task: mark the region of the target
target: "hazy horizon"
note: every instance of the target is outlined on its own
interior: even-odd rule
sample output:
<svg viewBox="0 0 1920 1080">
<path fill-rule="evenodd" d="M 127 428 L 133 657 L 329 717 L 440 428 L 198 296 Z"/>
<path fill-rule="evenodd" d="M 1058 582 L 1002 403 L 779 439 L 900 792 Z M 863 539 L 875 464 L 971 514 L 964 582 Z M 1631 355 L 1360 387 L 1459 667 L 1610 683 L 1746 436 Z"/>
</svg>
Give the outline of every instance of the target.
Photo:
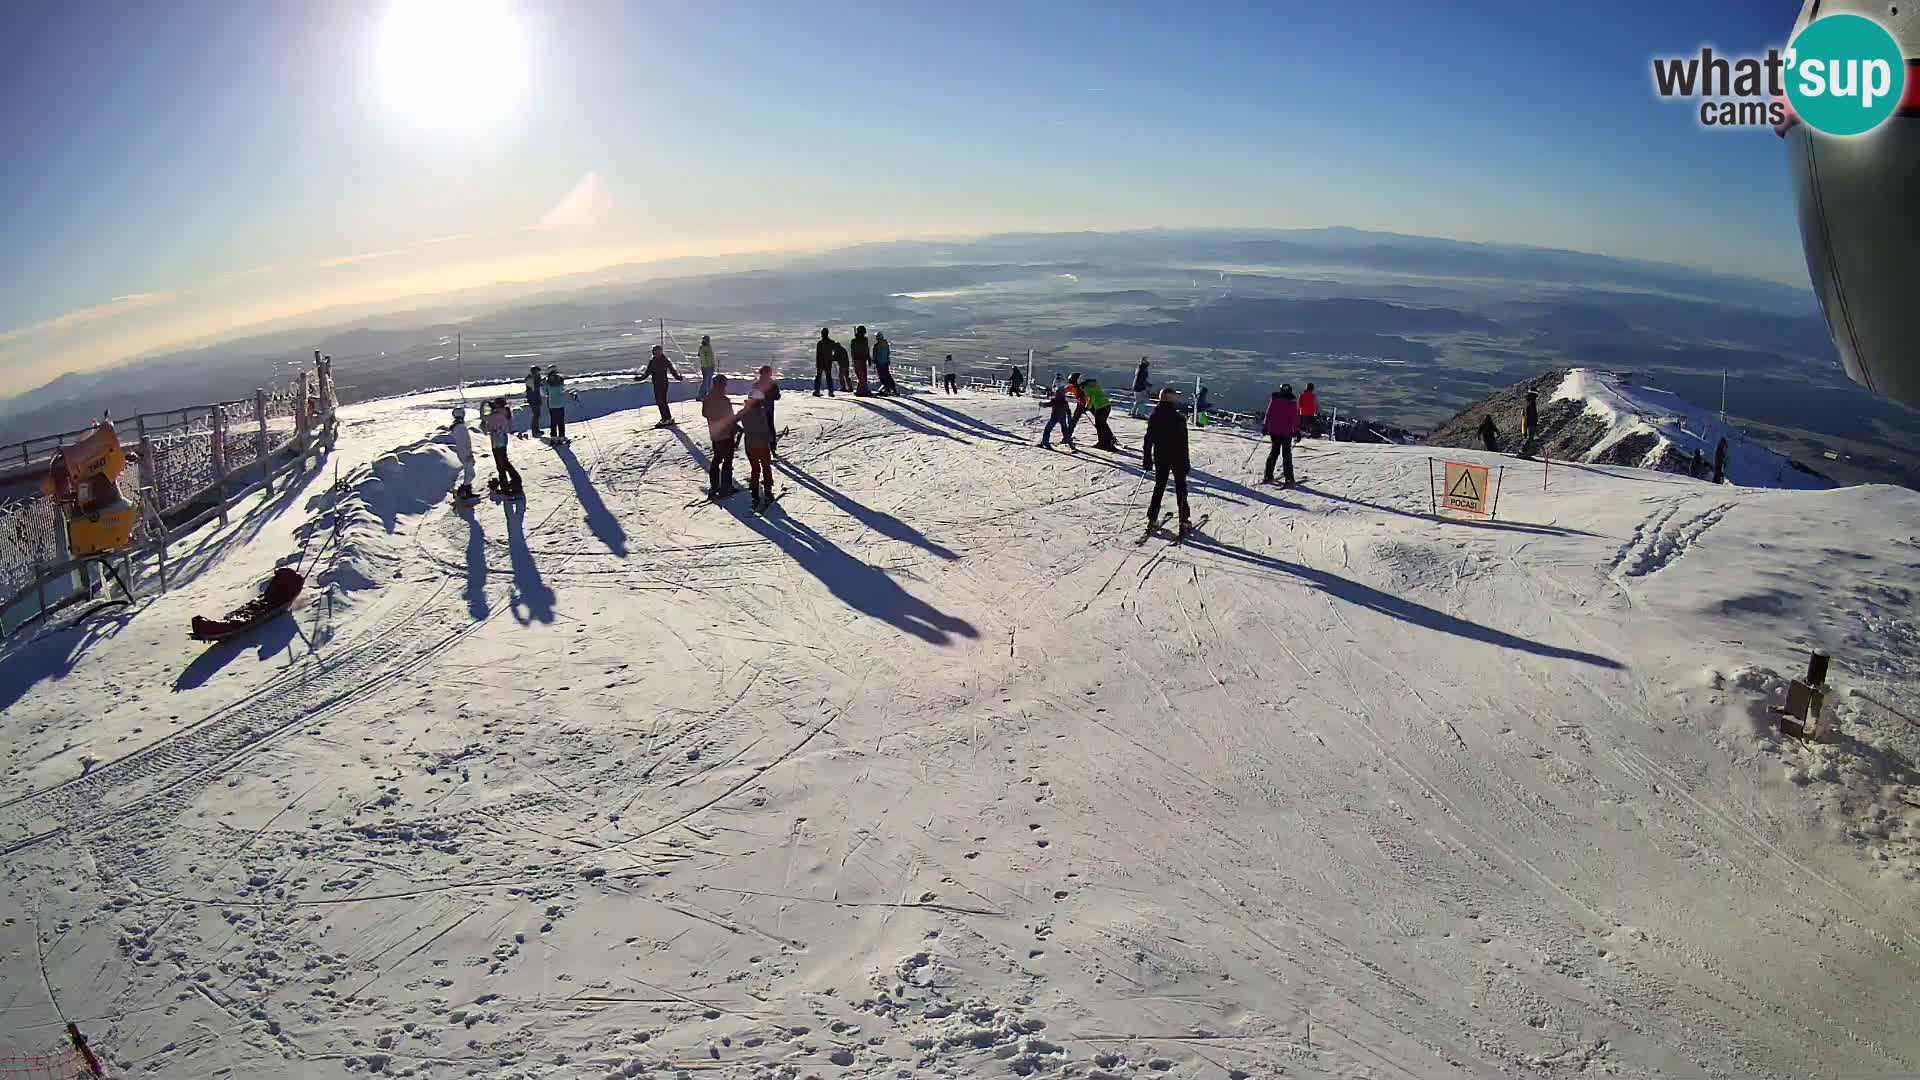
<svg viewBox="0 0 1920 1080">
<path fill-rule="evenodd" d="M 0 208 L 10 240 L 0 307 L 0 392 L 323 312 L 676 257 L 816 251 L 875 240 L 1033 231 L 1342 226 L 1601 254 L 1805 284 L 1784 152 L 1770 131 L 1713 132 L 1651 90 L 1648 59 L 1713 42 L 1725 52 L 1782 44 L 1798 4 L 1626 4 L 1576 10 L 1497 0 L 1452 10 L 1397 0 L 1362 26 L 1339 10 L 1228 3 L 1185 8 L 1088 2 L 901 10 L 842 0 L 819 5 L 557 5 L 536 0 L 318 0 L 289 7 L 194 0 L 158 7 L 114 0 L 101 5 L 17 4 L 4 12 L 0 72 L 12 108 L 0 123 L 14 169 L 0 179 Z"/>
</svg>

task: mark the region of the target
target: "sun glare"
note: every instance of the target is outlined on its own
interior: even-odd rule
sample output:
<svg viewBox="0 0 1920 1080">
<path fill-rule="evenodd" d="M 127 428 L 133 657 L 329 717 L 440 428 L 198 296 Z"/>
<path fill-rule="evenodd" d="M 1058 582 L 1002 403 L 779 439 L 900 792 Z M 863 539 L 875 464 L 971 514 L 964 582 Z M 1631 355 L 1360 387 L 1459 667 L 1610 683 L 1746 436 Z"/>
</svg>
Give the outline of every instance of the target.
<svg viewBox="0 0 1920 1080">
<path fill-rule="evenodd" d="M 379 26 L 378 63 L 386 104 L 421 126 L 448 131 L 479 131 L 496 123 L 519 101 L 526 84 L 526 41 L 512 11 L 500 0 L 397 0 Z"/>
</svg>

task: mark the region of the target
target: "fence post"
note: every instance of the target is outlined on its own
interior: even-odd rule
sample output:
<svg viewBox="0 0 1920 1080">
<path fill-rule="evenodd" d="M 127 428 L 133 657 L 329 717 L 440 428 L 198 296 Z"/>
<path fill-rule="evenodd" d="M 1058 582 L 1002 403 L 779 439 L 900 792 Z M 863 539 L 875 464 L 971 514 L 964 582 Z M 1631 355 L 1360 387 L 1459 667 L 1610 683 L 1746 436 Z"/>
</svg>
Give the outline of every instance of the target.
<svg viewBox="0 0 1920 1080">
<path fill-rule="evenodd" d="M 1435 491 L 1434 459 L 1429 456 L 1429 484 L 1430 506 L 1431 511 L 1437 518 L 1437 498 Z"/>
<path fill-rule="evenodd" d="M 311 432 L 309 416 L 309 405 L 312 373 L 306 370 L 301 370 L 295 403 L 296 413 L 296 442 L 299 455 L 299 471 L 304 474 L 311 445 Z"/>
<path fill-rule="evenodd" d="M 219 516 L 223 526 L 229 524 L 227 508 L 227 480 L 225 447 L 226 425 L 223 404 L 211 405 L 212 437 L 212 464 L 216 486 L 216 495 L 219 502 Z"/>
<path fill-rule="evenodd" d="M 47 605 L 42 556 L 39 542 L 37 537 L 33 546 L 33 561 L 39 614 L 38 618 L 44 619 L 47 613 Z M 52 512 L 56 522 L 61 515 L 56 507 Z"/>
<path fill-rule="evenodd" d="M 266 392 L 264 388 L 257 388 L 255 396 L 255 415 L 257 423 L 257 453 L 264 490 L 270 495 L 273 491 L 271 449 L 267 425 L 266 406 Z"/>
</svg>

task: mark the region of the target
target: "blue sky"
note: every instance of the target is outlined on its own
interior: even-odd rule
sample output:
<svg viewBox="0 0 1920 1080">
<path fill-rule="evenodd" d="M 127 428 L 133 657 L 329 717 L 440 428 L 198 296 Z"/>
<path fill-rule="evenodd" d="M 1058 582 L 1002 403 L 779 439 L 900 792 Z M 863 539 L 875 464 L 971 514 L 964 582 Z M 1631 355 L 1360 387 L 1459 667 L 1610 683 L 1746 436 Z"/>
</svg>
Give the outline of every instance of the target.
<svg viewBox="0 0 1920 1080">
<path fill-rule="evenodd" d="M 1690 107 L 1653 98 L 1648 60 L 1709 44 L 1736 54 L 1783 43 L 1798 4 L 1773 0 L 1568 5 L 1527 0 L 1374 0 L 1373 4 L 1041 2 L 951 4 L 472 0 L 501 8 L 504 46 L 466 19 L 391 47 L 390 3 L 24 1 L 0 13 L 5 279 L 0 294 L 0 394 L 83 367 L 308 310 L 668 255 L 824 245 L 886 236 L 1061 228 L 1335 224 L 1582 249 L 1804 281 L 1783 149 L 1769 130 L 1705 131 Z"/>
</svg>

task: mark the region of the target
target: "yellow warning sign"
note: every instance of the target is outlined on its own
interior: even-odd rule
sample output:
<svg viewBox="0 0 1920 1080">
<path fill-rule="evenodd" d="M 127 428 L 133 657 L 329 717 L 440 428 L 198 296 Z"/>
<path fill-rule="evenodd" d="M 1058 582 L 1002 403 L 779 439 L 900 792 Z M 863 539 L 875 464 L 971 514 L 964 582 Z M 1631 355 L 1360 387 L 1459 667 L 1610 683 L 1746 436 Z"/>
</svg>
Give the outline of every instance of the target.
<svg viewBox="0 0 1920 1080">
<path fill-rule="evenodd" d="M 1447 462 L 1445 466 L 1444 485 L 1444 504 L 1445 508 L 1483 515 L 1488 513 L 1489 490 L 1488 479 L 1489 470 L 1484 466 Z"/>
</svg>

